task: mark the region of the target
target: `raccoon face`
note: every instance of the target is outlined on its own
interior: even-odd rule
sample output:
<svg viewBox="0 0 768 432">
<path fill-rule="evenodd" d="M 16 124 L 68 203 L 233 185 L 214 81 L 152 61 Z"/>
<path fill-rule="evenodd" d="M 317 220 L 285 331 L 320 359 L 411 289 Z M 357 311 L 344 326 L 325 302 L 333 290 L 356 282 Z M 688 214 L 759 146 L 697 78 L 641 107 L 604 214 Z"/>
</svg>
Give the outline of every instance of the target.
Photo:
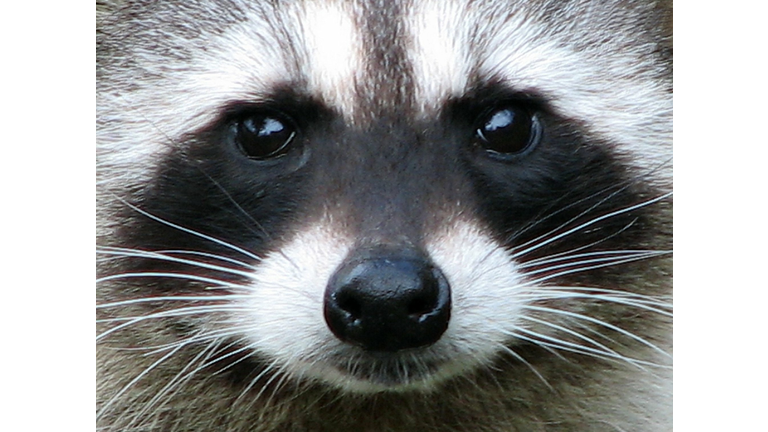
<svg viewBox="0 0 768 432">
<path fill-rule="evenodd" d="M 140 348 L 154 363 L 141 367 L 106 397 L 102 412 L 114 410 L 118 400 L 152 375 L 173 390 L 203 375 L 225 376 L 239 398 L 288 383 L 335 388 L 345 393 L 424 392 L 466 381 L 490 393 L 514 376 L 535 375 L 539 387 L 560 387 L 559 369 L 575 362 L 653 370 L 669 366 L 671 207 L 671 86 L 668 54 L 660 46 L 655 11 L 633 2 L 590 8 L 561 6 L 558 2 L 394 2 L 376 6 L 363 2 L 306 2 L 278 5 L 234 2 L 136 5 L 102 19 L 98 45 L 99 177 L 99 288 L 100 344 L 114 348 Z M 490 382 L 471 381 L 480 373 L 491 377 Z"/>
</svg>

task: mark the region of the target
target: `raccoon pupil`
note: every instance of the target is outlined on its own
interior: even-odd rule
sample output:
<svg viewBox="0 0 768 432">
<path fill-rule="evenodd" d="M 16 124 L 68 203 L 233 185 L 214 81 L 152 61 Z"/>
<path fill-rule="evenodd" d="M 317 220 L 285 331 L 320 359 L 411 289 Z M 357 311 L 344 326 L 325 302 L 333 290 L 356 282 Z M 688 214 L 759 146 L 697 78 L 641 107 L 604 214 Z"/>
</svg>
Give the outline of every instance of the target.
<svg viewBox="0 0 768 432">
<path fill-rule="evenodd" d="M 235 133 L 235 139 L 238 145 L 245 155 L 252 159 L 260 160 L 279 157 L 287 152 L 296 132 L 294 127 L 288 121 L 269 114 L 256 114 L 240 119 L 237 123 Z"/>
<path fill-rule="evenodd" d="M 515 107 L 497 109 L 481 117 L 479 122 L 480 126 L 476 130 L 478 145 L 490 153 L 505 155 L 513 155 L 521 153 L 536 143 L 540 134 L 540 126 L 536 118 L 523 108 Z"/>
</svg>

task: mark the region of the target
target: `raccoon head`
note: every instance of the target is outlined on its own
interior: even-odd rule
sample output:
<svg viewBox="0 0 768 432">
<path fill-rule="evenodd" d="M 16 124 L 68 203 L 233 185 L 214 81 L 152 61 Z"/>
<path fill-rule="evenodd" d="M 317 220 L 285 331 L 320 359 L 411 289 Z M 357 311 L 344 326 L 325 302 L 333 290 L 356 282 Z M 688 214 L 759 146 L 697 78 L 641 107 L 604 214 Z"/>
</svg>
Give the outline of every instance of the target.
<svg viewBox="0 0 768 432">
<path fill-rule="evenodd" d="M 535 374 L 542 385 L 558 387 L 558 367 L 576 360 L 644 368 L 668 365 L 667 333 L 670 321 L 671 127 L 670 59 L 656 22 L 659 12 L 639 2 L 608 2 L 594 9 L 585 2 L 377 2 L 288 2 L 284 4 L 192 1 L 181 6 L 170 2 L 138 2 L 102 18 L 98 43 L 99 234 L 101 339 L 103 346 L 145 348 L 158 362 L 131 375 L 137 381 L 165 368 L 184 352 L 192 352 L 170 376 L 193 378 L 212 369 L 230 377 L 238 395 L 288 381 L 358 393 L 431 391 L 451 381 L 484 373 L 498 381 L 519 374 Z M 102 410 L 114 409 L 113 396 Z"/>
</svg>

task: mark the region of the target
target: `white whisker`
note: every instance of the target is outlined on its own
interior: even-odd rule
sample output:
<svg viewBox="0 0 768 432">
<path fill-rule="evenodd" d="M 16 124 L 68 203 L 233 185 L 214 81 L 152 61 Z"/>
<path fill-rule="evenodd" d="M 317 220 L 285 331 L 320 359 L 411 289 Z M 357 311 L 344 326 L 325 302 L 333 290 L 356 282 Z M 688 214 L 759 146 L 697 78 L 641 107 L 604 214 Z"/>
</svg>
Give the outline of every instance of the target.
<svg viewBox="0 0 768 432">
<path fill-rule="evenodd" d="M 616 185 L 605 188 L 586 197 L 582 198 L 560 207 L 556 210 L 545 215 L 547 216 L 534 218 L 533 222 L 514 233 L 511 238 L 516 238 L 543 222 L 579 204 L 596 198 L 606 193 L 610 192 L 609 194 L 601 198 L 589 207 L 560 225 L 552 231 L 557 231 L 564 228 L 569 224 L 588 214 L 600 206 L 627 189 L 632 185 L 632 181 L 628 180 L 621 185 Z M 557 203 L 567 198 L 570 192 L 566 192 L 548 208 L 552 208 Z"/>
<path fill-rule="evenodd" d="M 180 346 L 160 358 L 154 362 L 130 381 L 120 390 L 111 397 L 101 408 L 96 417 L 99 418 L 106 413 L 111 405 L 115 402 L 136 383 L 144 377 L 156 367 L 171 357 L 180 350 L 182 346 Z"/>
<path fill-rule="evenodd" d="M 213 286 L 208 288 L 225 288 L 247 289 L 247 286 L 223 281 L 216 279 L 183 273 L 151 272 L 137 272 L 133 273 L 123 273 L 107 276 L 97 279 L 97 283 L 101 283 L 113 280 L 133 278 L 162 278 L 181 279 L 212 284 Z"/>
<path fill-rule="evenodd" d="M 100 309 L 128 306 L 141 303 L 162 302 L 174 302 L 179 301 L 192 302 L 199 301 L 203 302 L 218 301 L 227 301 L 235 299 L 244 299 L 250 297 L 246 295 L 226 294 L 228 295 L 192 296 L 172 296 L 150 297 L 145 297 L 121 301 L 109 303 L 98 304 L 95 308 Z"/>
<path fill-rule="evenodd" d="M 208 263 L 171 256 L 157 252 L 136 250 L 134 249 L 112 249 L 98 248 L 96 252 L 107 255 L 123 257 L 144 258 L 190 265 L 191 266 L 224 272 L 233 274 L 247 278 L 251 277 L 252 273 L 238 270 L 228 267 L 224 267 Z M 211 257 L 216 255 L 208 254 Z"/>
<path fill-rule="evenodd" d="M 568 262 L 561 264 L 548 266 L 535 270 L 526 272 L 526 276 L 533 275 L 539 273 L 548 273 L 554 270 L 558 270 L 568 268 L 602 263 L 611 264 L 617 262 L 624 262 L 625 259 L 639 260 L 663 255 L 668 252 L 664 251 L 654 252 L 656 251 L 640 254 L 624 255 L 600 258 L 584 259 L 576 261 Z"/>
<path fill-rule="evenodd" d="M 199 351 L 199 353 L 183 366 L 175 376 L 169 380 L 166 385 L 159 390 L 148 402 L 144 404 L 143 409 L 133 416 L 134 419 L 140 419 L 163 397 L 170 391 L 189 378 L 193 375 L 184 373 L 196 362 L 201 358 L 210 356 L 210 353 L 221 343 L 215 340 L 205 348 Z"/>
<path fill-rule="evenodd" d="M 171 317 L 178 317 L 192 315 L 209 314 L 213 312 L 233 312 L 242 311 L 244 307 L 235 306 L 228 304 L 213 305 L 186 307 L 162 311 L 142 316 L 135 317 L 131 317 L 128 321 L 107 330 L 98 335 L 95 339 L 98 341 L 115 332 L 146 320 Z"/>
<path fill-rule="evenodd" d="M 137 212 L 155 221 L 170 227 L 215 243 L 242 254 L 256 261 L 260 261 L 260 258 L 252 253 L 246 250 L 219 239 L 179 225 L 166 220 L 141 209 L 118 197 L 115 198 L 119 200 L 125 205 Z"/>
<path fill-rule="evenodd" d="M 597 223 L 605 220 L 655 203 L 663 200 L 671 196 L 671 191 L 658 197 L 602 215 L 585 222 L 552 237 L 546 238 L 561 228 L 554 230 L 548 234 L 543 235 L 536 238 L 516 247 L 513 255 L 513 259 L 517 259 L 533 251 L 542 247 Z M 517 250 L 520 248 L 526 248 L 522 250 Z M 529 247 L 532 243 L 534 245 Z"/>
<path fill-rule="evenodd" d="M 516 352 L 511 348 L 505 345 L 500 345 L 501 350 L 508 353 L 527 366 L 549 389 L 554 391 L 554 388 L 552 386 L 537 369 L 526 360 L 522 356 Z"/>
<path fill-rule="evenodd" d="M 541 284 L 546 281 L 568 275 L 604 268 L 637 261 L 650 258 L 646 256 L 640 257 L 630 257 L 618 259 L 611 262 L 580 267 L 547 275 L 536 279 L 533 279 L 521 285 L 523 286 L 533 286 Z"/>
<path fill-rule="evenodd" d="M 201 332 L 192 336 L 170 343 L 160 346 L 153 347 L 154 350 L 146 353 L 145 355 L 148 356 L 156 354 L 173 348 L 179 345 L 184 345 L 199 344 L 206 341 L 213 340 L 224 340 L 229 337 L 236 336 L 240 336 L 240 332 L 249 328 L 245 326 L 239 327 L 230 327 L 220 330 Z"/>
<path fill-rule="evenodd" d="M 278 363 L 277 359 L 272 361 L 272 362 L 265 366 L 263 370 L 256 375 L 249 383 L 240 393 L 233 403 L 233 405 L 239 404 L 261 378 L 270 373 L 275 369 Z M 250 402 L 252 402 L 259 399 L 261 392 Z"/>
<path fill-rule="evenodd" d="M 573 312 L 558 309 L 529 305 L 524 305 L 523 308 L 536 311 L 562 315 L 590 322 L 622 334 L 635 340 L 643 344 L 667 357 L 671 358 L 671 355 L 654 344 L 639 336 L 633 333 L 601 320 L 585 315 Z"/>
<path fill-rule="evenodd" d="M 642 255 L 652 253 L 664 254 L 670 251 L 636 250 L 604 250 L 602 251 L 596 251 L 578 254 L 573 254 L 569 251 L 553 254 L 523 262 L 519 267 L 521 269 L 536 267 L 547 264 L 577 259 L 597 257 L 606 257 Z"/>
<path fill-rule="evenodd" d="M 539 346 L 552 348 L 553 349 L 571 352 L 578 354 L 596 357 L 599 358 L 615 360 L 630 364 L 642 370 L 647 370 L 642 366 L 649 366 L 661 368 L 668 368 L 668 366 L 625 356 L 620 354 L 602 351 L 598 349 L 584 346 L 541 334 L 524 328 L 518 328 L 516 332 L 509 335 Z M 533 337 L 521 335 L 520 331 L 525 332 Z"/>
<path fill-rule="evenodd" d="M 602 344 L 573 330 L 567 328 L 547 321 L 542 320 L 529 316 L 521 316 L 521 318 L 525 320 L 543 325 L 571 335 L 600 349 L 604 352 L 610 353 L 614 355 L 619 356 L 617 352 Z"/>
<path fill-rule="evenodd" d="M 199 251 L 189 250 L 159 250 L 154 252 L 167 255 L 191 255 L 198 256 L 215 259 L 219 261 L 227 262 L 246 268 L 250 270 L 255 270 L 256 267 L 247 263 L 228 257 L 216 254 L 203 252 Z"/>
<path fill-rule="evenodd" d="M 547 286 L 536 287 L 537 292 L 557 292 L 574 293 L 578 292 L 585 293 L 589 293 L 606 294 L 611 296 L 624 297 L 635 299 L 637 301 L 641 301 L 647 304 L 654 304 L 663 307 L 672 308 L 672 303 L 667 302 L 666 300 L 671 300 L 670 296 L 651 296 L 639 294 L 632 292 L 608 289 L 606 288 L 597 288 L 573 286 L 553 286 L 547 285 Z"/>
<path fill-rule="evenodd" d="M 610 295 L 603 295 L 594 293 L 590 294 L 580 293 L 573 293 L 565 291 L 558 291 L 551 293 L 542 292 L 537 290 L 537 293 L 523 294 L 522 297 L 527 297 L 533 302 L 540 300 L 565 299 L 582 299 L 595 300 L 630 306 L 667 316 L 673 316 L 672 312 L 649 306 L 650 305 L 671 308 L 670 304 L 653 301 L 631 299 L 633 297 L 623 298 Z"/>
</svg>

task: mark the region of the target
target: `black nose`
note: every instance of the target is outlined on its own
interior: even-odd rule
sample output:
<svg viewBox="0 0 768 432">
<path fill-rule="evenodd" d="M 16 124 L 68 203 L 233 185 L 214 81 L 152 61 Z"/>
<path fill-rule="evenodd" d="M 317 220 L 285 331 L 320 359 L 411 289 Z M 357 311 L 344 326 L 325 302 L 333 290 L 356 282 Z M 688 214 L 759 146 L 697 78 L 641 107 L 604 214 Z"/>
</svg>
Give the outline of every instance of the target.
<svg viewBox="0 0 768 432">
<path fill-rule="evenodd" d="M 339 339 L 371 351 L 395 351 L 434 344 L 446 330 L 450 317 L 451 302 L 449 284 L 442 272 L 425 259 L 388 254 L 350 260 L 341 265 L 330 280 L 325 293 L 324 315 L 329 328 Z"/>
</svg>

